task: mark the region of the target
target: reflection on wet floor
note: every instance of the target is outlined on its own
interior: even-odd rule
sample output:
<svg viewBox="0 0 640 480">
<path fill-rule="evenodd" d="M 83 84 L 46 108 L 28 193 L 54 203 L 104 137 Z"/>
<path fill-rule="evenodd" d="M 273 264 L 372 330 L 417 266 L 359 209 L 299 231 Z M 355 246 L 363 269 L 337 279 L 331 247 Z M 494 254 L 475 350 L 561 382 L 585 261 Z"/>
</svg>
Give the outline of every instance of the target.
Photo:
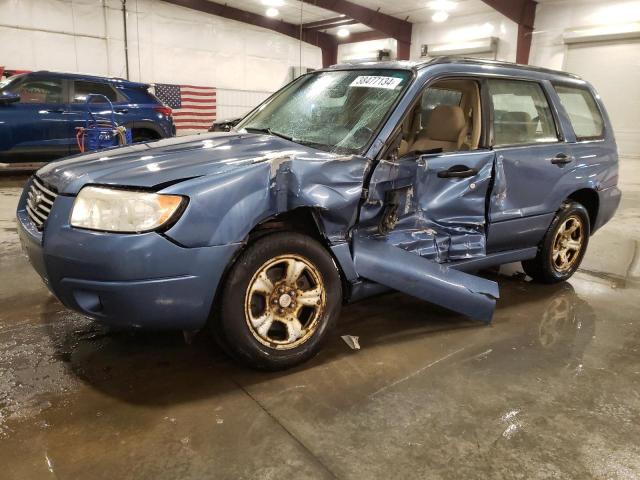
<svg viewBox="0 0 640 480">
<path fill-rule="evenodd" d="M 319 356 L 301 367 L 283 373 L 257 373 L 234 365 L 201 333 L 187 346 L 181 334 L 107 329 L 65 309 L 47 292 L 20 253 L 11 218 L 18 189 L 0 184 L 0 462 L 3 478 L 380 478 L 638 478 L 640 474 L 640 325 L 638 317 L 638 219 L 640 195 L 636 189 L 625 195 L 622 213 L 593 238 L 581 272 L 565 284 L 546 286 L 529 283 L 514 264 L 485 275 L 500 282 L 501 296 L 493 323 L 488 327 L 396 292 L 343 308 L 339 326 Z M 358 335 L 362 350 L 351 350 L 339 336 Z"/>
</svg>

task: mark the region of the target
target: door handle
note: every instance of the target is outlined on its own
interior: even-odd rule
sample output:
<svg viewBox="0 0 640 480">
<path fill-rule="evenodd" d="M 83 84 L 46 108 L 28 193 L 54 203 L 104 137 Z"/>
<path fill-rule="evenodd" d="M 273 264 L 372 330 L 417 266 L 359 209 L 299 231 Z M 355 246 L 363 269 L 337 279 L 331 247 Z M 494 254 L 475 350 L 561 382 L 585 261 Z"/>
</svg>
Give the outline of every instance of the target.
<svg viewBox="0 0 640 480">
<path fill-rule="evenodd" d="M 555 165 L 563 166 L 564 165 L 572 162 L 574 158 L 563 153 L 559 153 L 554 157 L 550 159 L 550 162 Z"/>
<path fill-rule="evenodd" d="M 116 113 L 120 113 L 125 114 L 129 112 L 129 110 L 125 108 L 116 108 L 115 111 Z"/>
<path fill-rule="evenodd" d="M 49 109 L 44 111 L 47 113 L 63 113 L 66 111 L 63 109 Z"/>
<path fill-rule="evenodd" d="M 447 170 L 440 171 L 437 175 L 440 178 L 464 178 L 473 176 L 477 174 L 479 170 L 462 165 L 456 165 L 451 167 Z"/>
</svg>

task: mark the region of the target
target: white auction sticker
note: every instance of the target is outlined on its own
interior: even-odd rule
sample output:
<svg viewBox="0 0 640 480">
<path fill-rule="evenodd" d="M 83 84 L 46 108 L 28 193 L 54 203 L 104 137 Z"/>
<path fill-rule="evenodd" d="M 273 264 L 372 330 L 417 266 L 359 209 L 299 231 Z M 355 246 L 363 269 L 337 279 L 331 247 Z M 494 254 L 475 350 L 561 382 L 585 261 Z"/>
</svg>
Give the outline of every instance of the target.
<svg viewBox="0 0 640 480">
<path fill-rule="evenodd" d="M 389 77 L 381 76 L 359 76 L 349 85 L 352 87 L 366 87 L 371 88 L 394 89 L 402 82 L 402 78 Z"/>
</svg>

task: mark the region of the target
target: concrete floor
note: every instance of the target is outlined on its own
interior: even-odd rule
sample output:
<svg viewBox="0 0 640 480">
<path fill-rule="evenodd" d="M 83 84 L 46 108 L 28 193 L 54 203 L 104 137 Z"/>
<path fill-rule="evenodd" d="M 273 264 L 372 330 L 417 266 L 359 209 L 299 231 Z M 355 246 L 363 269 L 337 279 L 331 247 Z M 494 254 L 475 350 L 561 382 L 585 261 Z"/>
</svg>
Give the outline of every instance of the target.
<svg viewBox="0 0 640 480">
<path fill-rule="evenodd" d="M 518 268 L 504 268 L 498 277 L 502 293 L 492 326 L 485 327 L 401 294 L 390 294 L 344 308 L 338 330 L 320 355 L 302 367 L 282 373 L 264 374 L 243 369 L 228 361 L 203 334 L 187 346 L 180 333 L 146 333 L 109 330 L 64 309 L 47 291 L 20 252 L 13 216 L 22 178 L 0 178 L 0 477 L 8 479 L 54 478 L 67 479 L 255 478 L 426 479 L 521 478 L 640 479 L 640 248 L 640 182 L 640 162 L 627 162 L 622 171 L 624 200 L 617 217 L 593 238 L 581 271 L 565 284 L 554 286 L 535 285 L 514 273 Z M 344 334 L 360 336 L 361 351 L 352 351 L 339 337 Z"/>
</svg>

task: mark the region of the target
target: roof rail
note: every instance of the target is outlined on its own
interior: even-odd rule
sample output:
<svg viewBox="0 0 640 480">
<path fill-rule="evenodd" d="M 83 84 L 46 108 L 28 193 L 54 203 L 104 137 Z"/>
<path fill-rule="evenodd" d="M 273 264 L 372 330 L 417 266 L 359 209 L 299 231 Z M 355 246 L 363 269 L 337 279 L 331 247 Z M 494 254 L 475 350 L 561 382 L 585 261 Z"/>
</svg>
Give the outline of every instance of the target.
<svg viewBox="0 0 640 480">
<path fill-rule="evenodd" d="M 497 66 L 508 68 L 512 68 L 537 72 L 556 75 L 565 76 L 577 79 L 582 79 L 578 75 L 558 70 L 535 66 L 519 64 L 512 62 L 464 57 L 440 56 L 442 57 L 436 57 L 430 60 L 417 65 L 418 69 L 429 65 L 442 64 L 446 63 L 453 64 L 475 64 Z"/>
</svg>

